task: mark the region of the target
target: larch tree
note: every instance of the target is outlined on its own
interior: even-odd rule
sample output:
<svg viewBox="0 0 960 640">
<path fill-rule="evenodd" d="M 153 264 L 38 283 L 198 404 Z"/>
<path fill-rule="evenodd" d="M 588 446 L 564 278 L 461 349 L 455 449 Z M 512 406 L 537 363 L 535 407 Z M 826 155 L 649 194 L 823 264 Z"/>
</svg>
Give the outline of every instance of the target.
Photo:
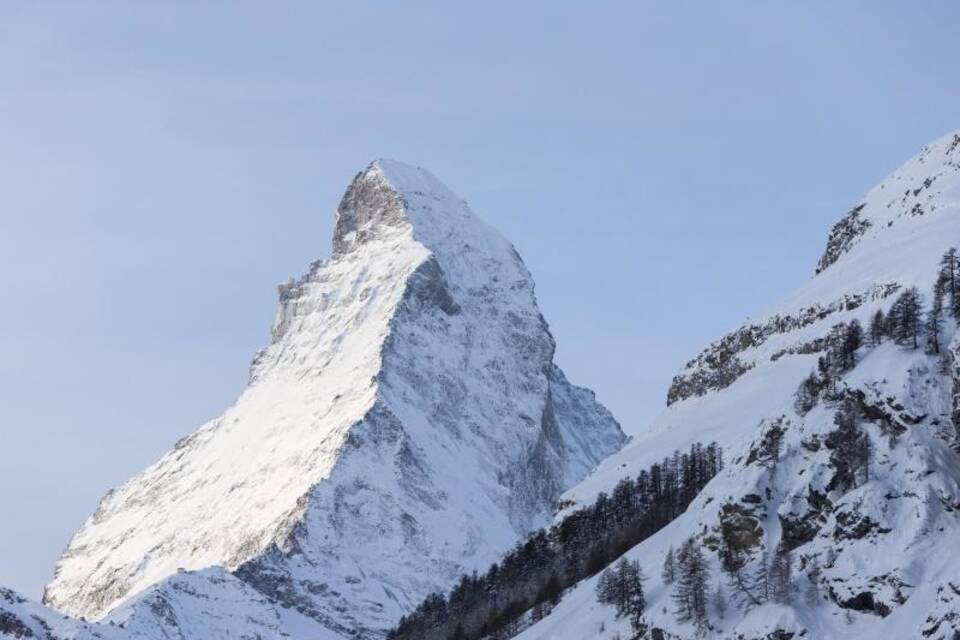
<svg viewBox="0 0 960 640">
<path fill-rule="evenodd" d="M 878 309 L 871 319 L 868 331 L 870 345 L 874 347 L 878 346 L 886 335 L 886 319 L 882 310 Z"/>
<path fill-rule="evenodd" d="M 668 550 L 663 565 L 662 576 L 663 582 L 669 585 L 674 583 L 677 576 L 675 554 L 672 545 Z"/>
<path fill-rule="evenodd" d="M 899 344 L 915 349 L 919 346 L 920 338 L 922 334 L 922 298 L 916 287 L 911 287 L 902 293 L 893 304 L 887 317 L 887 323 L 891 337 Z"/>
<path fill-rule="evenodd" d="M 924 332 L 926 337 L 925 352 L 932 355 L 940 353 L 940 334 L 943 328 L 943 300 L 946 287 L 943 282 L 938 281 L 934 286 L 933 301 L 924 321 Z"/>
<path fill-rule="evenodd" d="M 707 613 L 709 569 L 701 547 L 697 539 L 691 538 L 684 543 L 677 557 L 677 580 L 674 586 L 673 598 L 676 607 L 675 612 L 679 622 L 691 622 L 700 630 L 705 629 L 708 623 Z"/>
<path fill-rule="evenodd" d="M 949 295 L 951 316 L 960 319 L 960 284 L 960 259 L 956 248 L 951 248 L 943 254 L 940 264 L 940 269 L 938 281 L 938 286 L 942 287 L 945 294 Z"/>
</svg>

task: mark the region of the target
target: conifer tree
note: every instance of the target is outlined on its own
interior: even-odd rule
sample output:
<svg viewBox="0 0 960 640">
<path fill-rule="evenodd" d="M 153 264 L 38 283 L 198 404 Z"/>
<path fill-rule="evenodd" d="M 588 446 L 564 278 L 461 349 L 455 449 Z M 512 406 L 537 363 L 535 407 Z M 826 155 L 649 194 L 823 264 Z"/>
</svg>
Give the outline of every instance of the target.
<svg viewBox="0 0 960 640">
<path fill-rule="evenodd" d="M 943 306 L 944 286 L 939 281 L 934 288 L 933 301 L 931 307 L 928 311 L 924 323 L 924 332 L 926 337 L 925 352 L 932 355 L 940 353 L 940 336 L 943 326 L 942 308 Z"/>
<path fill-rule="evenodd" d="M 598 602 L 605 604 L 615 604 L 618 600 L 616 592 L 617 587 L 616 578 L 613 569 L 607 568 L 601 574 L 596 585 L 595 590 Z"/>
<path fill-rule="evenodd" d="M 919 345 L 922 329 L 921 306 L 921 297 L 916 287 L 912 287 L 902 293 L 893 304 L 887 317 L 888 330 L 892 338 L 900 345 L 916 349 Z"/>
<path fill-rule="evenodd" d="M 643 587 L 644 575 L 638 563 L 629 561 L 626 557 L 622 557 L 615 567 L 606 569 L 601 575 L 596 587 L 597 598 L 599 602 L 615 606 L 618 616 L 628 617 L 633 625 L 639 625 L 641 619 L 646 606 L 645 595 Z"/>
<path fill-rule="evenodd" d="M 871 346 L 876 347 L 881 343 L 886 334 L 886 319 L 882 310 L 878 309 L 871 319 L 868 331 L 869 335 L 869 342 Z"/>
<path fill-rule="evenodd" d="M 927 313 L 924 323 L 925 347 L 925 353 L 932 355 L 940 354 L 940 335 L 943 324 L 942 317 L 939 309 L 931 308 Z"/>
<path fill-rule="evenodd" d="M 830 461 L 835 470 L 827 489 L 850 490 L 866 482 L 869 478 L 869 467 L 872 454 L 872 446 L 869 436 L 857 425 L 857 413 L 855 405 L 851 402 L 845 402 L 835 414 L 834 421 L 837 429 L 828 434 L 824 444 L 831 450 Z"/>
<path fill-rule="evenodd" d="M 663 582 L 669 585 L 674 583 L 677 577 L 675 557 L 673 546 L 668 549 L 663 565 L 662 576 Z"/>
<path fill-rule="evenodd" d="M 622 596 L 622 603 L 619 609 L 620 614 L 628 617 L 635 631 L 639 629 L 646 606 L 645 595 L 643 587 L 644 575 L 637 562 L 630 562 L 623 557 L 618 565 L 619 578 L 621 582 Z"/>
<path fill-rule="evenodd" d="M 940 264 L 940 271 L 937 286 L 942 289 L 944 294 L 949 295 L 950 307 L 951 315 L 955 318 L 960 319 L 960 276 L 960 259 L 958 259 L 958 254 L 957 249 L 951 248 L 942 256 Z"/>
<path fill-rule="evenodd" d="M 765 428 L 758 444 L 751 447 L 750 459 L 755 458 L 763 466 L 771 470 L 775 468 L 779 460 L 783 444 L 783 440 L 786 430 L 783 425 L 783 418 L 775 420 Z"/>
<path fill-rule="evenodd" d="M 847 325 L 844 337 L 843 352 L 845 370 L 852 369 L 856 363 L 856 353 L 863 344 L 863 332 L 861 324 L 857 319 L 854 319 Z"/>
<path fill-rule="evenodd" d="M 833 400 L 838 397 L 837 380 L 838 376 L 834 370 L 831 351 L 829 349 L 827 354 L 818 358 L 817 367 L 818 378 L 820 382 L 820 391 L 824 398 L 828 400 Z"/>
<path fill-rule="evenodd" d="M 700 545 L 694 538 L 690 538 L 684 543 L 677 557 L 677 578 L 674 588 L 673 597 L 676 608 L 675 612 L 679 622 L 692 622 L 701 630 L 707 626 L 707 583 L 709 579 L 709 570 Z"/>
<path fill-rule="evenodd" d="M 833 326 L 830 331 L 827 337 L 827 351 L 825 355 L 829 377 L 834 380 L 840 377 L 848 368 L 847 364 L 849 360 L 845 352 L 847 339 L 847 326 L 841 323 Z"/>
<path fill-rule="evenodd" d="M 802 381 L 795 394 L 794 408 L 799 415 L 804 415 L 810 411 L 816 404 L 822 387 L 821 381 L 813 371 L 809 376 Z"/>
</svg>

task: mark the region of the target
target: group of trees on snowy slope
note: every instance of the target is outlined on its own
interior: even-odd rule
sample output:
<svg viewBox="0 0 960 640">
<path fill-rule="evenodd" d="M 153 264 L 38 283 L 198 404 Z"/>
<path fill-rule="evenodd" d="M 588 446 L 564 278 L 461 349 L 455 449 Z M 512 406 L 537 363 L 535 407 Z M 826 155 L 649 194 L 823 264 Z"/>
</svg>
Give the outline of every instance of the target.
<svg viewBox="0 0 960 640">
<path fill-rule="evenodd" d="M 709 588 L 710 570 L 699 538 L 691 537 L 675 553 L 672 547 L 667 552 L 662 569 L 662 581 L 671 588 L 677 621 L 692 623 L 702 630 L 709 626 L 708 609 L 711 592 Z M 618 617 L 627 618 L 636 637 L 642 636 L 648 629 L 643 616 L 646 606 L 646 600 L 643 584 L 646 579 L 645 573 L 638 563 L 622 557 L 617 564 L 604 570 L 595 586 L 598 602 L 614 606 Z M 720 588 L 712 593 L 714 606 L 721 616 L 726 606 L 723 592 Z"/>
<path fill-rule="evenodd" d="M 778 547 L 772 554 L 765 552 L 748 571 L 746 557 L 735 553 L 731 554 L 726 548 L 720 550 L 721 569 L 726 575 L 734 598 L 745 607 L 760 605 L 770 601 L 782 604 L 791 604 L 794 596 L 793 569 L 793 556 L 791 551 L 783 547 Z M 722 593 L 722 588 L 718 585 L 718 592 Z"/>
<path fill-rule="evenodd" d="M 729 550 L 722 545 L 719 553 L 721 570 L 727 575 L 728 589 L 720 581 L 711 589 L 711 572 L 704 550 L 704 541 L 693 535 L 683 543 L 675 553 L 673 546 L 667 551 L 662 567 L 662 581 L 671 591 L 675 618 L 679 623 L 692 623 L 700 633 L 712 628 L 710 615 L 723 618 L 727 610 L 727 589 L 740 607 L 748 608 L 770 602 L 789 605 L 795 601 L 797 585 L 794 580 L 792 552 L 781 547 L 772 554 L 765 553 L 748 568 L 747 557 Z M 637 564 L 622 559 L 616 566 L 605 571 L 597 585 L 598 601 L 616 606 L 618 616 L 629 618 L 635 637 L 639 637 L 649 629 L 641 616 L 646 605 L 643 587 L 644 573 Z M 808 563 L 805 598 L 808 604 L 813 607 L 820 599 L 818 584 L 820 571 L 815 559 L 809 559 Z"/>
<path fill-rule="evenodd" d="M 700 633 L 711 628 L 710 616 L 724 617 L 727 607 L 727 596 L 723 584 L 711 588 L 711 570 L 704 549 L 704 543 L 698 536 L 691 536 L 675 552 L 672 546 L 667 552 L 662 567 L 662 581 L 671 590 L 675 619 L 681 623 L 692 623 Z M 779 549 L 773 556 L 763 555 L 750 571 L 746 570 L 746 559 L 735 554 L 720 553 L 722 570 L 727 574 L 734 595 L 744 608 L 770 602 L 789 604 L 794 600 L 793 561 L 791 552 Z M 618 617 L 628 618 L 635 637 L 640 637 L 649 630 L 643 616 L 646 605 L 644 587 L 645 575 L 638 563 L 623 558 L 614 566 L 606 569 L 598 581 L 596 591 L 598 601 L 615 607 Z M 819 599 L 815 581 L 811 580 L 810 587 L 815 592 L 808 595 L 812 603 Z"/>
<path fill-rule="evenodd" d="M 866 333 L 856 318 L 847 324 L 835 325 L 827 337 L 825 353 L 818 361 L 817 369 L 803 381 L 797 391 L 795 407 L 801 415 L 807 413 L 820 397 L 839 400 L 837 382 L 841 376 L 855 366 L 858 350 L 863 346 L 876 347 L 888 338 L 905 348 L 916 349 L 922 346 L 928 354 L 935 355 L 941 352 L 943 327 L 946 314 L 960 322 L 960 254 L 952 247 L 941 258 L 939 273 L 933 288 L 931 306 L 925 310 L 922 293 L 914 286 L 900 293 L 886 314 L 880 309 L 873 315 Z"/>
<path fill-rule="evenodd" d="M 604 569 L 631 548 L 659 530 L 685 511 L 695 497 L 722 468 L 722 451 L 716 443 L 705 446 L 697 443 L 685 453 L 676 452 L 633 478 L 622 479 L 610 495 L 601 493 L 592 505 L 574 512 L 547 530 L 541 529 L 528 537 L 485 573 L 465 575 L 448 595 L 432 594 L 388 634 L 389 640 L 478 640 L 482 638 L 505 639 L 517 634 L 527 614 L 534 620 L 544 617 L 559 600 L 564 590 Z M 642 573 L 639 567 L 624 559 L 609 576 L 603 577 L 605 599 L 639 624 L 643 608 Z"/>
<path fill-rule="evenodd" d="M 598 601 L 615 607 L 619 617 L 629 617 L 631 625 L 635 631 L 641 630 L 643 623 L 643 614 L 646 608 L 646 600 L 643 585 L 645 578 L 643 571 L 638 562 L 622 557 L 616 566 L 605 569 L 596 585 L 596 593 Z"/>
</svg>

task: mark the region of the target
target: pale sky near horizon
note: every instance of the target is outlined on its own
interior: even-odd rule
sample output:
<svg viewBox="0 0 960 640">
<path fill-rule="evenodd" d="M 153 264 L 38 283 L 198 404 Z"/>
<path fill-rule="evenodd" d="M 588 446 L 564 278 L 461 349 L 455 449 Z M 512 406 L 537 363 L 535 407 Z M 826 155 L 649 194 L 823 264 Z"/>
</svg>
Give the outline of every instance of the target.
<svg viewBox="0 0 960 640">
<path fill-rule="evenodd" d="M 68 538 L 107 491 L 151 463 L 172 444 L 229 405 L 243 387 L 250 358 L 267 340 L 279 282 L 302 273 L 311 260 L 328 255 L 334 208 L 349 179 L 374 157 L 390 157 L 426 166 L 514 242 L 535 277 L 541 308 L 557 340 L 559 361 L 573 382 L 593 388 L 630 433 L 637 433 L 662 406 L 671 376 L 706 344 L 771 305 L 810 276 L 830 227 L 874 184 L 928 142 L 960 126 L 957 38 L 960 5 L 952 2 L 670 2 L 389 3 L 117 2 L 0 3 L 0 301 L 0 474 L 5 516 L 0 525 L 0 582 L 36 600 Z"/>
</svg>

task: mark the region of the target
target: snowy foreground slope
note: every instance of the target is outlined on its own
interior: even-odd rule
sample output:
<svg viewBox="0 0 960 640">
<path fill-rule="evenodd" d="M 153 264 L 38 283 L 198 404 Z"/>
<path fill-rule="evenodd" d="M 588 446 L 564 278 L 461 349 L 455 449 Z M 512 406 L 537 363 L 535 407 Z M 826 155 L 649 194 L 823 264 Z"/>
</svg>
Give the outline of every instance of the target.
<svg viewBox="0 0 960 640">
<path fill-rule="evenodd" d="M 794 394 L 825 352 L 832 326 L 858 319 L 865 329 L 878 308 L 886 312 L 907 287 L 917 286 L 929 309 L 942 253 L 960 245 L 960 133 L 953 133 L 930 144 L 873 190 L 834 228 L 814 278 L 763 318 L 726 335 L 685 366 L 670 388 L 667 409 L 644 431 L 565 496 L 567 511 L 591 503 L 600 491 L 609 492 L 622 477 L 634 475 L 673 449 L 684 449 L 692 442 L 718 441 L 726 451 L 727 467 L 710 482 L 685 515 L 626 554 L 647 572 L 646 638 L 829 639 L 952 639 L 960 636 L 960 462 L 956 424 L 960 414 L 960 331 L 948 312 L 940 335 L 941 355 L 931 355 L 887 340 L 857 349 L 854 366 L 837 377 L 835 388 L 806 412 L 795 408 Z M 633 637 L 630 623 L 596 601 L 596 577 L 571 590 L 549 616 L 527 628 L 518 638 L 530 640 Z M 677 620 L 674 585 L 665 584 L 660 574 L 667 552 L 691 538 L 703 549 L 710 572 L 706 628 Z M 788 556 L 793 575 L 785 598 L 754 603 L 733 583 L 731 572 L 721 570 L 721 552 L 756 586 L 764 565 L 777 553 Z M 851 460 L 841 442 L 837 413 L 852 416 L 853 433 L 866 434 L 870 445 L 869 465 L 851 482 L 843 475 Z"/>
<path fill-rule="evenodd" d="M 530 530 L 548 522 L 557 498 L 624 443 L 621 428 L 590 391 L 572 386 L 553 362 L 554 342 L 535 302 L 532 278 L 510 243 L 471 213 L 470 208 L 425 170 L 390 161 L 376 161 L 354 179 L 338 208 L 332 258 L 315 263 L 303 278 L 283 284 L 271 344 L 255 356 L 248 386 L 231 408 L 179 443 L 154 465 L 107 496 L 70 542 L 44 595 L 45 604 L 69 616 L 101 621 L 95 626 L 68 620 L 10 594 L 0 605 L 0 634 L 5 613 L 31 624 L 57 627 L 56 637 L 274 638 L 378 637 L 429 592 L 449 587 L 462 572 L 486 566 Z"/>
</svg>

